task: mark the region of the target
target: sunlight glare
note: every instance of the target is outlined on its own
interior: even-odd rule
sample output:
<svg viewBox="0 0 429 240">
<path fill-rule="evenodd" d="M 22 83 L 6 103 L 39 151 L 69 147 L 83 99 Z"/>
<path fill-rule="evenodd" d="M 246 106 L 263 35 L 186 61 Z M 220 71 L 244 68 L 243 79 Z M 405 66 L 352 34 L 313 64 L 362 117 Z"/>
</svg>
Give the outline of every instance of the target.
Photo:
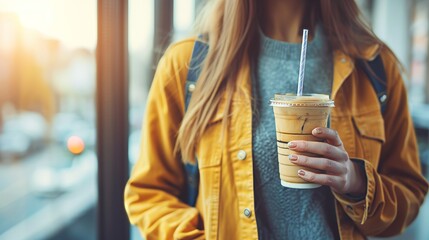
<svg viewBox="0 0 429 240">
<path fill-rule="evenodd" d="M 96 28 L 97 22 L 97 0 L 43 0 L 0 0 L 0 12 L 8 12 L 15 13 L 19 18 L 24 27 L 36 30 L 49 37 L 58 39 L 64 44 L 69 47 L 74 48 L 82 47 L 90 49 L 95 49 L 97 34 Z"/>
</svg>

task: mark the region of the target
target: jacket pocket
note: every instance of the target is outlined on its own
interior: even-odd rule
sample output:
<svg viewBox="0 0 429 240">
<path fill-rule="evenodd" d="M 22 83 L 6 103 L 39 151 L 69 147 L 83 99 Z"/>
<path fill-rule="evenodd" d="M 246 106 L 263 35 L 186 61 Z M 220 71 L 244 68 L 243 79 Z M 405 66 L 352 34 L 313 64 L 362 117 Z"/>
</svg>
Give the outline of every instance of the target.
<svg viewBox="0 0 429 240">
<path fill-rule="evenodd" d="M 385 142 L 385 138 L 384 121 L 379 111 L 375 111 L 373 112 L 361 115 L 353 116 L 352 119 L 357 132 L 356 137 L 356 148 L 359 153 L 367 160 L 371 161 L 375 165 L 373 166 L 378 166 L 382 146 Z"/>
</svg>

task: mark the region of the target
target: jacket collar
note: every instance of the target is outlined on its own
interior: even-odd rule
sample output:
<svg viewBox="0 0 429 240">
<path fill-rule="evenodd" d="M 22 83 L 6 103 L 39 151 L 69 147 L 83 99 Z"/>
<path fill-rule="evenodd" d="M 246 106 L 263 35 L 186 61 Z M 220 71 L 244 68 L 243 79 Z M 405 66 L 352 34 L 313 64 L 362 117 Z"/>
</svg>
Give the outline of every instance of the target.
<svg viewBox="0 0 429 240">
<path fill-rule="evenodd" d="M 354 59 L 347 55 L 342 51 L 336 50 L 333 55 L 334 75 L 333 83 L 331 95 L 331 99 L 335 99 L 337 93 L 340 88 L 344 82 L 352 72 L 355 67 Z M 381 48 L 378 44 L 376 44 L 367 48 L 363 53 L 363 59 L 369 61 L 373 60 L 379 53 Z"/>
</svg>

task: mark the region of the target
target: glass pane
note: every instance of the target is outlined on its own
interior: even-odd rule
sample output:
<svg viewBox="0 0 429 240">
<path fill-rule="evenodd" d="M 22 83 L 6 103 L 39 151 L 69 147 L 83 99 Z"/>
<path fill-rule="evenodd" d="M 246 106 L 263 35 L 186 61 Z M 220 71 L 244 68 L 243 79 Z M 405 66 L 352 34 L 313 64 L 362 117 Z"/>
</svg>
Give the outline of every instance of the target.
<svg viewBox="0 0 429 240">
<path fill-rule="evenodd" d="M 427 82 L 427 58 L 428 36 L 428 5 L 429 5 L 427 1 L 416 1 L 415 5 L 414 14 L 413 24 L 412 29 L 412 39 L 413 45 L 411 54 L 412 58 L 411 69 L 411 82 L 409 90 L 410 101 L 414 104 L 428 103 L 427 101 L 429 93 L 425 91 L 426 86 Z"/>
<path fill-rule="evenodd" d="M 97 2 L 85 0 L 0 0 L 0 199 L 0 239 L 96 239 L 95 209 L 97 202 L 97 160 L 95 152 L 95 58 L 95 50 L 97 34 Z"/>
<path fill-rule="evenodd" d="M 177 41 L 187 37 L 191 36 L 193 23 L 194 23 L 195 15 L 195 0 L 174 0 L 174 33 L 173 38 L 176 42 Z"/>
<path fill-rule="evenodd" d="M 429 181 L 429 90 L 428 51 L 429 44 L 428 40 L 429 28 L 429 0 L 418 0 L 414 2 L 414 12 L 412 30 L 412 44 L 411 61 L 411 81 L 409 87 L 409 97 L 411 104 L 412 115 L 416 132 L 419 148 L 421 163 L 424 175 Z M 420 210 L 418 217 L 406 232 L 403 239 L 426 239 L 429 234 L 429 228 L 426 226 L 429 219 L 429 202 L 427 197 L 424 203 Z"/>
<path fill-rule="evenodd" d="M 129 74 L 130 78 L 129 97 L 129 119 L 130 123 L 129 150 L 130 170 L 138 159 L 139 152 L 141 127 L 147 95 L 151 82 L 152 66 L 152 51 L 154 32 L 154 1 L 144 0 L 129 0 L 129 13 L 128 17 L 129 31 Z M 131 239 L 137 240 L 141 238 L 136 227 L 131 226 Z"/>
</svg>

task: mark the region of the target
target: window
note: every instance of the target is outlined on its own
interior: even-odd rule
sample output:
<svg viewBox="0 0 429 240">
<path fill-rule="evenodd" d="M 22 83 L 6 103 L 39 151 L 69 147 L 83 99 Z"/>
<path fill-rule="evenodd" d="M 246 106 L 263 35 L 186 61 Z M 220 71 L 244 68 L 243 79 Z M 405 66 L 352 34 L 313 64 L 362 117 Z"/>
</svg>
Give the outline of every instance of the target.
<svg viewBox="0 0 429 240">
<path fill-rule="evenodd" d="M 97 203 L 97 159 L 95 151 L 96 140 L 95 135 L 95 48 L 97 39 L 97 2 L 85 0 L 43 0 L 39 1 L 27 0 L 0 0 L 0 189 L 0 239 L 63 239 L 67 237 L 75 239 L 96 239 L 95 207 Z"/>
</svg>

